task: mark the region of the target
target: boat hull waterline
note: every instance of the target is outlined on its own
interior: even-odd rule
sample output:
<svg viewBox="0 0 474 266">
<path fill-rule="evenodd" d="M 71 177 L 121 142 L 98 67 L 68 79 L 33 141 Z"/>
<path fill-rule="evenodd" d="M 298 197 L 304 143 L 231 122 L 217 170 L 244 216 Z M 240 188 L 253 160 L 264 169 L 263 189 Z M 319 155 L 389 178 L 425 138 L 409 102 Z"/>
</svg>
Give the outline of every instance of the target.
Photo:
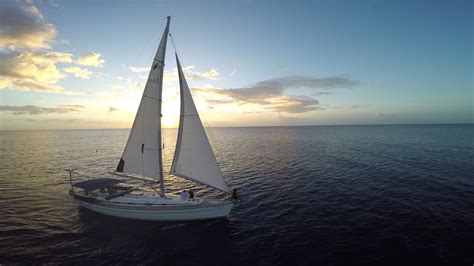
<svg viewBox="0 0 474 266">
<path fill-rule="evenodd" d="M 234 204 L 231 202 L 214 202 L 204 201 L 200 204 L 196 205 L 180 206 L 165 205 L 161 206 L 135 205 L 137 206 L 120 206 L 123 204 L 119 204 L 96 202 L 88 202 L 75 198 L 74 200 L 79 206 L 98 213 L 115 217 L 129 219 L 151 221 L 176 221 L 199 220 L 203 220 L 223 218 L 227 218 Z"/>
</svg>

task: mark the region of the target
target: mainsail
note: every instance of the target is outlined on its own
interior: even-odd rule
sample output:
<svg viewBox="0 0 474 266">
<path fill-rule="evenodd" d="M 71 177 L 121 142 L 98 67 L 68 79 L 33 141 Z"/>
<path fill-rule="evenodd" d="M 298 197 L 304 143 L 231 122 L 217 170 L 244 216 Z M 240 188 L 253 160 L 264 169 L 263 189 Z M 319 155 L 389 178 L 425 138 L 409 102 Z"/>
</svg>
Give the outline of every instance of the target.
<svg viewBox="0 0 474 266">
<path fill-rule="evenodd" d="M 180 119 L 178 137 L 173 161 L 171 169 L 171 174 L 213 187 L 226 192 L 229 192 L 227 185 L 226 185 L 210 144 L 196 108 L 179 61 L 177 55 L 176 56 L 180 86 L 181 104 Z"/>
<path fill-rule="evenodd" d="M 137 174 L 162 180 L 161 135 L 161 108 L 163 77 L 165 55 L 167 40 L 169 29 L 170 17 L 168 17 L 167 24 L 163 34 L 150 71 L 149 75 L 141 100 L 126 146 L 123 153 L 116 170 L 118 172 Z M 163 182 L 161 182 L 163 192 Z"/>
</svg>

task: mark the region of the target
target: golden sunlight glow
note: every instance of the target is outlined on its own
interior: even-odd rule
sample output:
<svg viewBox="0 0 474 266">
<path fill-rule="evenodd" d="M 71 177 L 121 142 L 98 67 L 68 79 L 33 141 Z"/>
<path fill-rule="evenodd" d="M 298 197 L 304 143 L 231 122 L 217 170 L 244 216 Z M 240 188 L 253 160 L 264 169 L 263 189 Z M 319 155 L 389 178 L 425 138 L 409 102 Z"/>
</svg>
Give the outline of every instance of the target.
<svg viewBox="0 0 474 266">
<path fill-rule="evenodd" d="M 163 115 L 162 120 L 162 127 L 167 128 L 174 128 L 178 127 L 179 120 L 179 116 L 177 115 Z"/>
</svg>

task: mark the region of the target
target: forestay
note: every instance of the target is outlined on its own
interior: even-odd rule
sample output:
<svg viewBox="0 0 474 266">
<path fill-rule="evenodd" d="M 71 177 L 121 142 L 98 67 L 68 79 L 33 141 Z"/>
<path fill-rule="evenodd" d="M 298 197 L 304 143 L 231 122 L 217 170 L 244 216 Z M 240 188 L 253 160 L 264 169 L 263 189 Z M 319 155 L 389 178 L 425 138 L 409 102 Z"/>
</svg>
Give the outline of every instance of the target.
<svg viewBox="0 0 474 266">
<path fill-rule="evenodd" d="M 224 180 L 201 121 L 197 111 L 178 58 L 176 54 L 176 56 L 180 86 L 181 103 L 180 120 L 177 143 L 174 157 L 171 169 L 171 174 L 213 187 L 223 191 L 228 192 L 228 188 Z"/>
<path fill-rule="evenodd" d="M 165 55 L 169 25 L 169 16 L 168 21 L 153 62 L 135 119 L 126 145 L 122 156 L 116 170 L 118 172 L 133 173 L 158 179 L 162 179 L 161 142 L 161 107 L 162 91 L 163 75 Z"/>
</svg>

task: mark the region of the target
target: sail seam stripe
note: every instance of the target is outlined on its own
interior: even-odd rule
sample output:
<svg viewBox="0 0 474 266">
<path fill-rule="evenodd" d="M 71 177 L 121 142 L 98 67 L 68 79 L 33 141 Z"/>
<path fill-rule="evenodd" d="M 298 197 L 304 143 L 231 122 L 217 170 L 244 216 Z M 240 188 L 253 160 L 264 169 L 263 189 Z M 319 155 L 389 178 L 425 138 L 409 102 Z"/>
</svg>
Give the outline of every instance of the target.
<svg viewBox="0 0 474 266">
<path fill-rule="evenodd" d="M 162 102 L 162 100 L 152 97 L 148 96 L 144 96 L 145 98 L 149 98 L 157 101 Z"/>
</svg>

